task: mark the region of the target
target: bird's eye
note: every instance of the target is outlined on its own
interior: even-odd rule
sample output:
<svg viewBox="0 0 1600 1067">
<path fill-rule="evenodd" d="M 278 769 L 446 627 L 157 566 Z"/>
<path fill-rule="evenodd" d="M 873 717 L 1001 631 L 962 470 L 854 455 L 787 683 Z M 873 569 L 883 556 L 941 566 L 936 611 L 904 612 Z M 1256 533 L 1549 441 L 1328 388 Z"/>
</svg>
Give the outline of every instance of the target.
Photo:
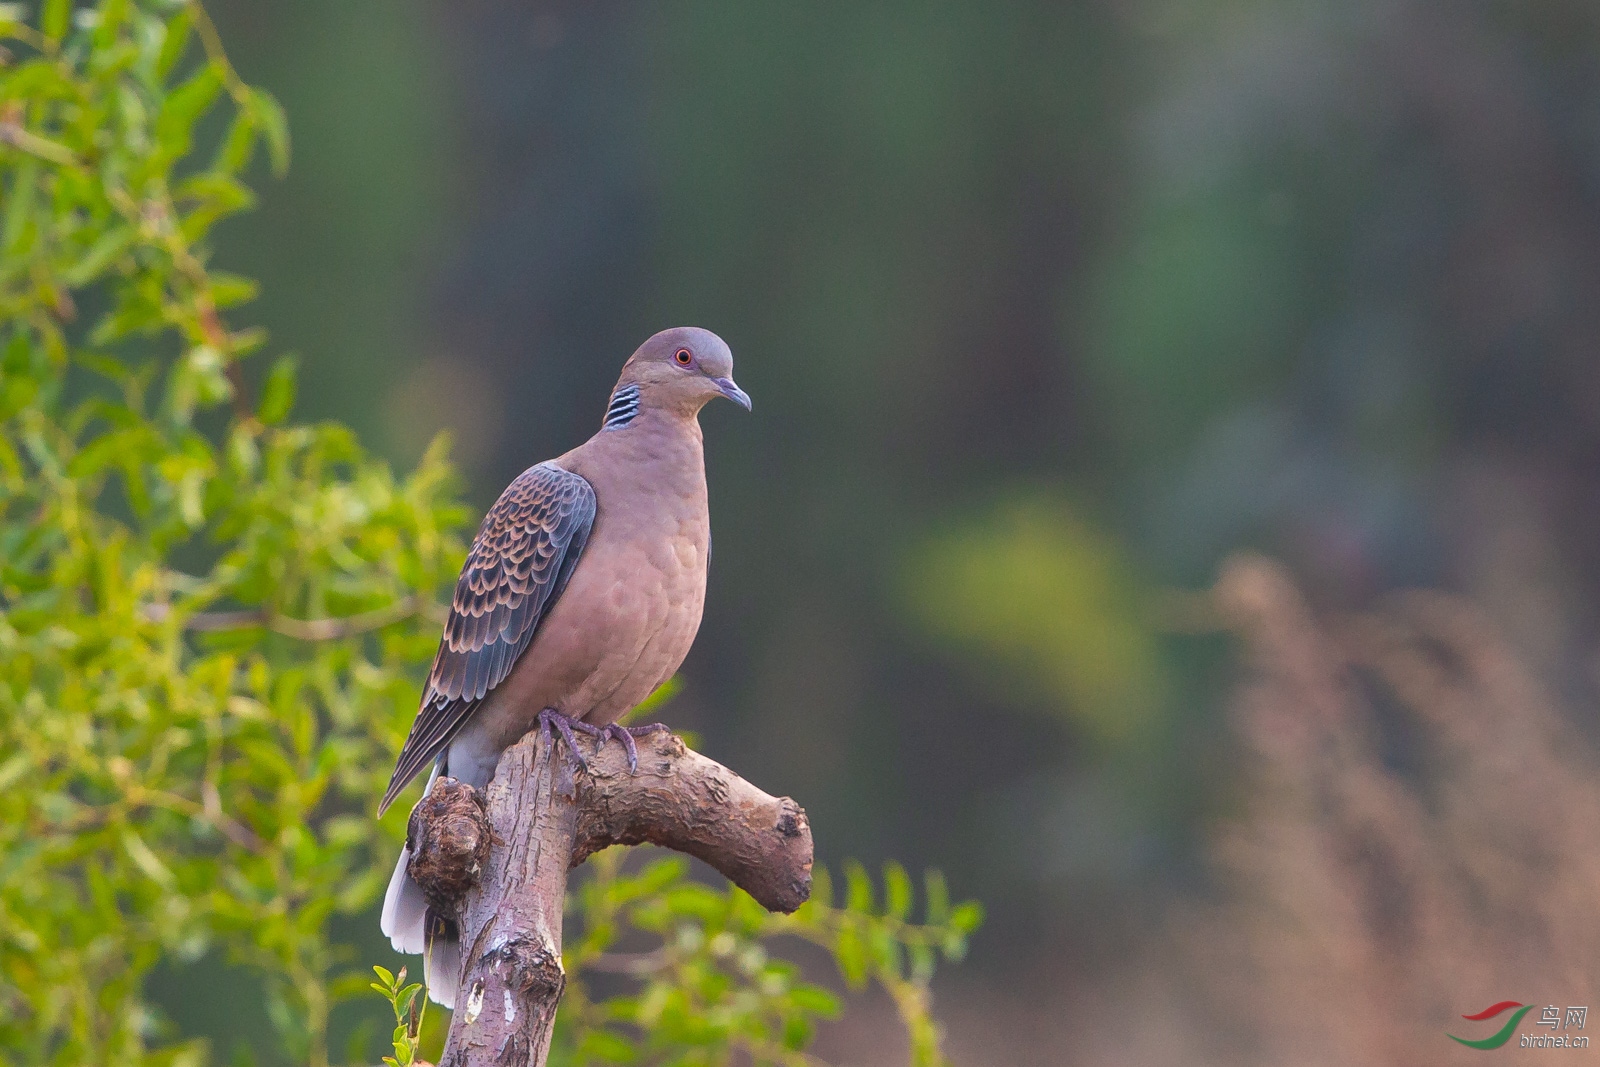
<svg viewBox="0 0 1600 1067">
<path fill-rule="evenodd" d="M 677 350 L 674 358 L 679 365 L 688 366 L 692 363 L 692 354 L 687 348 Z"/>
</svg>

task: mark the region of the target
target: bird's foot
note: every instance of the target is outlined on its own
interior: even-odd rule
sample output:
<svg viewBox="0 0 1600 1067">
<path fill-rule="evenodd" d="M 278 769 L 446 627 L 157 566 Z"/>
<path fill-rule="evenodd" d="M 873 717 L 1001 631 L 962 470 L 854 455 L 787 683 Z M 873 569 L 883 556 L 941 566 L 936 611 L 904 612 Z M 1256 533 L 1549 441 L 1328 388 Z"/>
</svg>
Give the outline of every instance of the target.
<svg viewBox="0 0 1600 1067">
<path fill-rule="evenodd" d="M 665 724 L 655 723 L 632 727 L 613 722 L 598 733 L 602 744 L 609 738 L 616 738 L 622 742 L 626 750 L 630 773 L 637 773 L 638 755 L 634 738 L 670 729 Z"/>
<path fill-rule="evenodd" d="M 552 740 L 552 727 L 565 743 L 577 764 L 584 770 L 588 770 L 587 762 L 577 744 L 574 730 L 590 736 L 604 738 L 605 731 L 592 725 L 566 715 L 553 708 L 546 707 L 538 715 L 541 747 L 547 749 Z"/>
</svg>

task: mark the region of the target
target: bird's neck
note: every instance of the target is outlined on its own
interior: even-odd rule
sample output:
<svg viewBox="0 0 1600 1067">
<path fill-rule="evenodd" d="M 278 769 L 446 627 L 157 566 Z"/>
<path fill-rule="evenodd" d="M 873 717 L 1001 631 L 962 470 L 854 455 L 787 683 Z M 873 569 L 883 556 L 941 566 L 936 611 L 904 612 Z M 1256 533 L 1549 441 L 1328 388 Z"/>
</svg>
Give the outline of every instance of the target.
<svg viewBox="0 0 1600 1067">
<path fill-rule="evenodd" d="M 649 423 L 661 428 L 674 427 L 690 431 L 698 439 L 700 435 L 697 417 L 706 400 L 701 397 L 684 397 L 681 403 L 663 402 L 664 398 L 657 394 L 646 394 L 637 383 L 618 384 L 611 395 L 601 429 L 603 433 L 629 429 L 640 423 Z"/>
<path fill-rule="evenodd" d="M 703 444 L 703 434 L 698 419 L 698 410 L 683 411 L 657 406 L 646 406 L 629 422 L 626 428 L 631 435 L 643 441 L 647 439 L 662 442 L 674 442 L 678 447 L 692 448 L 698 452 Z"/>
<path fill-rule="evenodd" d="M 616 388 L 611 396 L 602 425 L 602 430 L 619 430 L 631 424 L 639 413 L 641 404 L 640 387 L 636 384 L 624 384 Z"/>
<path fill-rule="evenodd" d="M 702 434 L 697 418 L 645 405 L 624 426 L 603 429 L 584 444 L 557 459 L 555 464 L 591 480 L 602 502 L 621 498 L 635 500 L 704 498 L 706 492 Z"/>
</svg>

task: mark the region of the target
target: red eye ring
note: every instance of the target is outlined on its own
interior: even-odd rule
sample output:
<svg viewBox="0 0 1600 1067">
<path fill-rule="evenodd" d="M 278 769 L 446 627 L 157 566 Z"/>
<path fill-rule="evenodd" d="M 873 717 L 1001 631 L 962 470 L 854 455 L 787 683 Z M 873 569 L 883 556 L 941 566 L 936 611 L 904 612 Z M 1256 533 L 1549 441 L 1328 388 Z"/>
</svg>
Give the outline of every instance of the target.
<svg viewBox="0 0 1600 1067">
<path fill-rule="evenodd" d="M 674 358 L 679 365 L 688 366 L 692 363 L 692 353 L 687 348 L 680 348 L 675 354 Z"/>
</svg>

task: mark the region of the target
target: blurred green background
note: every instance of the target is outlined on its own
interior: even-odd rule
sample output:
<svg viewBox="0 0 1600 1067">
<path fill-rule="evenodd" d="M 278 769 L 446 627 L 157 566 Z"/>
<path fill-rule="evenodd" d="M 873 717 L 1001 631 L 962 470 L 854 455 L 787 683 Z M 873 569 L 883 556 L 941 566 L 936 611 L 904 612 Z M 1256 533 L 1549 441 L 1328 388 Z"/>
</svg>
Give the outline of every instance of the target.
<svg viewBox="0 0 1600 1067">
<path fill-rule="evenodd" d="M 997 1006 L 1081 999 L 1113 980 L 1162 903 L 1202 882 L 1199 829 L 1225 805 L 1234 761 L 1221 707 L 1233 673 L 1225 640 L 1163 631 L 1163 590 L 1206 586 L 1229 550 L 1254 545 L 1287 560 L 1319 605 L 1353 608 L 1399 585 L 1442 585 L 1474 595 L 1532 660 L 1575 689 L 1594 684 L 1600 513 L 1600 8 L 1575 0 L 1435 4 L 1400 0 L 832 3 L 218 0 L 213 9 L 241 73 L 283 100 L 297 141 L 289 178 L 262 182 L 261 210 L 225 226 L 217 261 L 263 281 L 259 318 L 302 359 L 302 411 L 347 420 L 402 466 L 445 429 L 483 507 L 514 474 L 591 434 L 623 358 L 657 328 L 702 324 L 729 340 L 755 413 L 713 406 L 705 416 L 717 551 L 704 625 L 667 721 L 699 731 L 706 751 L 809 809 L 822 859 L 890 857 L 946 869 L 958 893 L 984 898 L 991 918 L 950 998 Z M 971 1011 L 952 1019 L 955 1054 L 985 1041 Z"/>
</svg>

